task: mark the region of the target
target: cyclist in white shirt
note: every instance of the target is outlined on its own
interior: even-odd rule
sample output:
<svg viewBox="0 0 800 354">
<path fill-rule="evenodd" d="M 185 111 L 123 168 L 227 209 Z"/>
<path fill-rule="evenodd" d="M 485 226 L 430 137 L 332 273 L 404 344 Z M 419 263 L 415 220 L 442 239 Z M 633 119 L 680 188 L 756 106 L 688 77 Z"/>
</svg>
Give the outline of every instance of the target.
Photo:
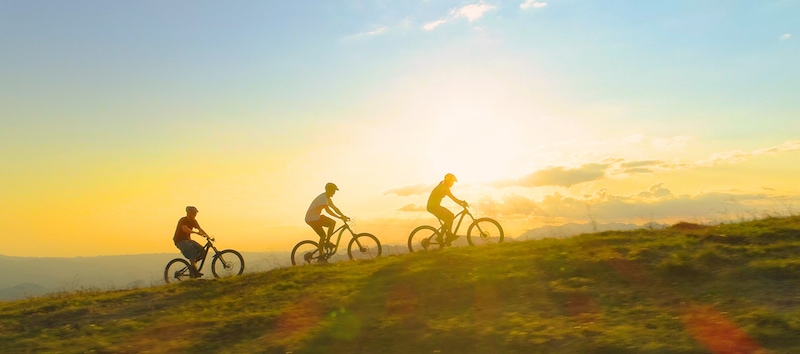
<svg viewBox="0 0 800 354">
<path fill-rule="evenodd" d="M 319 250 L 321 256 L 324 252 L 324 247 L 328 244 L 333 232 L 335 229 L 336 222 L 332 219 L 322 214 L 323 209 L 329 214 L 344 221 L 348 221 L 350 219 L 342 213 L 333 203 L 331 198 L 339 189 L 334 183 L 327 183 L 325 186 L 325 192 L 319 195 L 313 200 L 306 213 L 305 222 L 320 236 Z M 320 257 L 318 262 L 323 263 L 328 263 L 324 257 Z M 327 233 L 323 228 L 328 228 Z"/>
</svg>

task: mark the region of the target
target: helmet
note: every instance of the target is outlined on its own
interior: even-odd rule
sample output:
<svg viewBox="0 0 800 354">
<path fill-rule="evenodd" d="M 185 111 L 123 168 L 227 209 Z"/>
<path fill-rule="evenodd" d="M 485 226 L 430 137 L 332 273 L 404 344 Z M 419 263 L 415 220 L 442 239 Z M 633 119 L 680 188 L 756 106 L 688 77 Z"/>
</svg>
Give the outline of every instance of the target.
<svg viewBox="0 0 800 354">
<path fill-rule="evenodd" d="M 457 180 L 456 176 L 451 173 L 447 173 L 444 177 L 444 181 L 447 182 L 457 182 Z"/>
<path fill-rule="evenodd" d="M 327 183 L 325 186 L 325 190 L 328 191 L 335 191 L 339 190 L 337 186 L 333 183 Z"/>
<path fill-rule="evenodd" d="M 192 206 L 188 206 L 185 208 L 186 212 L 198 212 L 198 209 L 196 207 Z"/>
</svg>

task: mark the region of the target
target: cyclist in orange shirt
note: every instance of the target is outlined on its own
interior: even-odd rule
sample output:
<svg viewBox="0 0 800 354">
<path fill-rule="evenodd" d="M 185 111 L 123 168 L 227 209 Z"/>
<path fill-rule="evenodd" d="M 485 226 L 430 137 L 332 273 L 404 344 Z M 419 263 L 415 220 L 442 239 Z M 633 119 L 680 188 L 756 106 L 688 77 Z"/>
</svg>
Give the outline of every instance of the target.
<svg viewBox="0 0 800 354">
<path fill-rule="evenodd" d="M 173 241 L 176 246 L 181 252 L 190 262 L 192 267 L 191 272 L 193 277 L 201 277 L 202 275 L 197 271 L 196 264 L 200 259 L 203 254 L 204 248 L 197 242 L 191 239 L 191 234 L 193 233 L 204 236 L 208 235 L 200 226 L 196 218 L 198 210 L 195 206 L 188 206 L 185 208 L 187 215 L 179 220 L 174 234 Z M 199 231 L 194 231 L 195 228 Z"/>
</svg>

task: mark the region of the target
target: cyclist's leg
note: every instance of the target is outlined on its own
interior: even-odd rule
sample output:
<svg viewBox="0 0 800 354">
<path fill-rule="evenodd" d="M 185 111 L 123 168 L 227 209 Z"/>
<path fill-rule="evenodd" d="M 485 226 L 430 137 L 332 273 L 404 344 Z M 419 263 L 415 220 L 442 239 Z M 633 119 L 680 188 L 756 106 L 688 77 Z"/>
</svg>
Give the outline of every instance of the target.
<svg viewBox="0 0 800 354">
<path fill-rule="evenodd" d="M 445 234 L 448 238 L 452 238 L 452 233 L 451 229 L 453 220 L 455 216 L 450 210 L 444 207 L 439 205 L 440 206 L 433 206 L 428 208 L 428 211 L 435 215 L 438 219 L 442 221 Z"/>
<path fill-rule="evenodd" d="M 180 242 L 176 245 L 179 249 L 185 258 L 190 262 L 192 275 L 197 277 L 202 276 L 198 271 L 196 265 L 197 262 L 203 253 L 204 249 L 200 244 L 193 240 L 185 240 Z"/>
<path fill-rule="evenodd" d="M 335 221 L 329 218 L 324 215 L 321 215 L 319 220 L 306 223 L 317 233 L 320 238 L 320 242 L 318 244 L 318 249 L 320 257 L 319 260 L 324 262 L 325 258 L 321 256 L 325 254 L 324 247 L 330 237 L 330 235 L 334 229 Z M 328 229 L 327 234 L 323 227 L 327 227 Z"/>
</svg>

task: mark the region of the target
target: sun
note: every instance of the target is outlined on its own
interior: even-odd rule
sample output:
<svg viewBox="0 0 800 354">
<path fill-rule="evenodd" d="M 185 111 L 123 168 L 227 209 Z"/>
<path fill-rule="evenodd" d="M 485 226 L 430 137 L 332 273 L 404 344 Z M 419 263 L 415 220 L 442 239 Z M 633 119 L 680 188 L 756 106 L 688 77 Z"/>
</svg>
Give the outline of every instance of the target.
<svg viewBox="0 0 800 354">
<path fill-rule="evenodd" d="M 515 127 L 506 120 L 493 117 L 481 112 L 465 110 L 455 110 L 435 118 L 428 149 L 431 164 L 462 176 L 463 179 L 475 182 L 486 182 L 506 178 L 510 172 L 511 163 L 518 150 L 514 131 Z"/>
</svg>

